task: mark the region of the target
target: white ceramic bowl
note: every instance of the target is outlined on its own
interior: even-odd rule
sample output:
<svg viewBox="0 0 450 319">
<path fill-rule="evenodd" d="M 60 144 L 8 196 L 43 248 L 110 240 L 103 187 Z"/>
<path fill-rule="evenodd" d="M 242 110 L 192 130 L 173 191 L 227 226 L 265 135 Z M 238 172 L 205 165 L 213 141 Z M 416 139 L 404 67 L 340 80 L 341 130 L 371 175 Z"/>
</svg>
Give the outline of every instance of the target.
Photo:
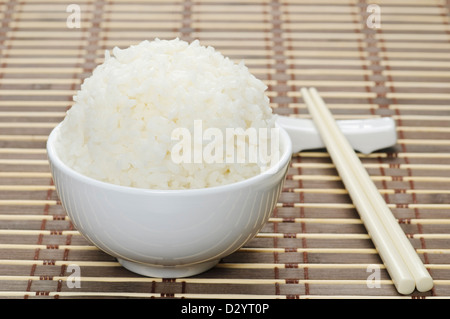
<svg viewBox="0 0 450 319">
<path fill-rule="evenodd" d="M 84 176 L 64 164 L 59 158 L 54 144 L 59 131 L 59 125 L 50 134 L 47 143 L 47 152 L 56 189 L 63 206 L 77 230 L 96 246 L 105 252 L 117 258 L 124 267 L 134 272 L 145 276 L 170 278 L 195 275 L 214 267 L 220 259 L 236 251 L 256 235 L 267 221 L 276 205 L 286 175 L 292 152 L 291 140 L 284 129 L 280 128 L 280 144 L 282 153 L 279 163 L 264 173 L 237 183 L 203 189 L 181 190 L 155 190 L 126 187 L 107 183 Z"/>
</svg>

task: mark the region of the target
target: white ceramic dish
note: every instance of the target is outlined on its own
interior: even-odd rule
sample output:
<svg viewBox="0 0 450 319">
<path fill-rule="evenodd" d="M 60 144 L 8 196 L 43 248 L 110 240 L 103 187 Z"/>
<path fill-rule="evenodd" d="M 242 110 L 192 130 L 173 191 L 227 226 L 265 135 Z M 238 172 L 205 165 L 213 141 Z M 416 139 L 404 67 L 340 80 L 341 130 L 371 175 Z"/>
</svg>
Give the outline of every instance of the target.
<svg viewBox="0 0 450 319">
<path fill-rule="evenodd" d="M 216 265 L 220 259 L 236 251 L 256 235 L 268 220 L 278 200 L 292 154 L 292 146 L 290 138 L 284 129 L 280 128 L 280 140 L 281 154 L 279 163 L 264 173 L 243 181 L 227 185 L 202 189 L 182 190 L 155 190 L 126 187 L 106 183 L 90 178 L 78 173 L 67 166 L 59 159 L 54 141 L 59 133 L 59 125 L 48 135 L 47 152 L 56 189 L 63 206 L 77 230 L 96 246 L 105 252 L 117 258 L 124 267 L 138 274 L 155 277 L 182 277 L 194 275 L 207 270 Z"/>
<path fill-rule="evenodd" d="M 280 128 L 280 140 L 281 154 L 279 163 L 263 174 L 237 183 L 204 189 L 182 190 L 155 190 L 126 187 L 105 183 L 82 175 L 65 165 L 59 158 L 54 143 L 59 131 L 59 125 L 50 134 L 47 143 L 48 156 L 55 185 L 62 204 L 77 229 L 98 248 L 115 257 L 125 268 L 142 275 L 156 277 L 182 277 L 195 275 L 213 267 L 224 257 L 239 249 L 257 234 L 269 218 L 276 204 L 281 191 L 292 153 L 303 150 L 325 147 L 312 121 L 305 119 L 292 119 L 280 116 L 277 122 Z M 374 150 L 391 146 L 396 143 L 396 130 L 394 121 L 388 118 L 365 120 L 337 121 L 343 132 L 355 149 L 368 153 Z"/>
<path fill-rule="evenodd" d="M 381 117 L 379 118 L 358 119 L 350 120 L 338 120 L 336 121 L 340 129 L 354 150 L 367 154 L 377 150 L 394 146 L 397 142 L 397 132 L 395 122 L 391 117 Z M 278 116 L 277 124 L 285 129 L 288 133 L 291 139 L 293 146 L 293 152 L 297 152 L 314 149 L 325 148 L 325 145 L 313 121 L 309 119 L 301 119 L 282 116 Z"/>
</svg>

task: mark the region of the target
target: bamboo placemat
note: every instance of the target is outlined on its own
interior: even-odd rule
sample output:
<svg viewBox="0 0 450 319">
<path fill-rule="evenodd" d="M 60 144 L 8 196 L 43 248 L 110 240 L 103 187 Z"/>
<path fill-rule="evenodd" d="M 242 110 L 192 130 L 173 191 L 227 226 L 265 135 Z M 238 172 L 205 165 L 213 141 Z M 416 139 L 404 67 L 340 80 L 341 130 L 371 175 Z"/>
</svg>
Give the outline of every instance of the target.
<svg viewBox="0 0 450 319">
<path fill-rule="evenodd" d="M 15 1 L 0 1 L 0 298 L 112 298 L 116 297 L 257 298 L 427 298 L 450 297 L 450 2 L 443 0 L 375 0 L 382 14 L 380 29 L 367 23 L 373 17 L 366 0 L 271 0 L 262 1 L 174 0 L 170 1 L 76 0 L 81 15 L 80 28 L 68 28 L 67 19 L 73 12 L 72 1 L 43 0 Z M 390 116 L 397 121 L 399 141 L 395 147 L 360 158 L 434 279 L 435 287 L 429 292 L 402 296 L 397 293 L 325 150 L 307 151 L 294 154 L 282 195 L 270 221 L 254 239 L 237 252 L 223 259 L 217 267 L 198 276 L 177 279 L 147 278 L 126 271 L 112 258 L 89 244 L 74 228 L 61 206 L 53 185 L 46 157 L 45 144 L 49 132 L 62 119 L 82 81 L 103 58 L 104 50 L 131 45 L 155 37 L 164 38 L 199 39 L 203 45 L 210 45 L 236 61 L 244 59 L 253 73 L 267 84 L 274 112 L 295 117 L 310 118 L 298 89 L 304 86 L 316 86 L 337 119 L 366 118 Z M 72 286 L 73 265 L 80 267 L 80 287 Z M 380 272 L 379 288 L 370 285 L 370 276 Z"/>
</svg>

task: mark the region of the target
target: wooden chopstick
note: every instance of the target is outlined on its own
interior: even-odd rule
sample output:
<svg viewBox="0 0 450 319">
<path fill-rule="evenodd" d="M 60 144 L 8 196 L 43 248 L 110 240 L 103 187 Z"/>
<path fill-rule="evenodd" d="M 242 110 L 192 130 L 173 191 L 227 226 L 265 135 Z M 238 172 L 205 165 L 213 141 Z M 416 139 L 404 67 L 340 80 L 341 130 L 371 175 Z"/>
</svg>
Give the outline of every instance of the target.
<svg viewBox="0 0 450 319">
<path fill-rule="evenodd" d="M 337 125 L 331 113 L 315 89 L 302 88 L 301 93 L 315 124 L 346 187 L 374 244 L 378 251 L 399 293 L 406 294 L 412 293 L 416 287 L 420 292 L 430 290 L 433 286 L 433 281 L 425 267 L 394 217 L 353 149 Z"/>
</svg>

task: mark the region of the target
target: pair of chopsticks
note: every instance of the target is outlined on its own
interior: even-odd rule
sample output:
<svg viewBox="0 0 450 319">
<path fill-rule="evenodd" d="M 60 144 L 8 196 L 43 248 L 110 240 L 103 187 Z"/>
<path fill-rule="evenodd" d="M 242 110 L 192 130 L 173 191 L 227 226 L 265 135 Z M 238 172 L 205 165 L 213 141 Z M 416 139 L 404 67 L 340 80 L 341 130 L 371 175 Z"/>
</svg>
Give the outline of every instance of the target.
<svg viewBox="0 0 450 319">
<path fill-rule="evenodd" d="M 433 286 L 433 280 L 387 205 L 350 144 L 340 130 L 331 113 L 315 88 L 302 88 L 301 93 L 315 124 L 344 184 L 347 189 L 354 204 L 398 292 L 402 294 L 410 294 L 416 289 L 421 292 L 430 290 Z"/>
</svg>

